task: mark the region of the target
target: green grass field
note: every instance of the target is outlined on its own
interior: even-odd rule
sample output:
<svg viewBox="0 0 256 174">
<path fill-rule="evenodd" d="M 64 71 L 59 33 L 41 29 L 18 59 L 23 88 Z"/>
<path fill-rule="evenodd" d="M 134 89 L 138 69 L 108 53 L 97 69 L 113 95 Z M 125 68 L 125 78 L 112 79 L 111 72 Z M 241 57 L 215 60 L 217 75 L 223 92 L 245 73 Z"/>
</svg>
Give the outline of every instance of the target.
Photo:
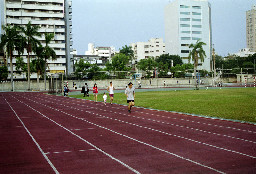
<svg viewBox="0 0 256 174">
<path fill-rule="evenodd" d="M 239 120 L 249 122 L 256 122 L 256 88 L 236 88 L 232 89 L 228 88 L 226 89 L 222 89 L 200 90 L 173 91 L 165 91 L 143 92 L 137 92 L 135 99 L 135 105 L 147 108 L 151 108 L 155 109 L 188 113 L 199 115 L 215 117 L 223 118 L 228 119 Z M 116 93 L 114 99 L 114 103 L 123 104 L 127 104 L 125 95 L 122 93 Z M 93 96 L 85 97 L 81 94 L 82 95 L 72 95 L 72 97 L 79 98 L 83 98 L 93 100 Z M 102 94 L 98 95 L 98 101 L 103 101 Z M 109 96 L 108 99 L 109 102 Z"/>
</svg>

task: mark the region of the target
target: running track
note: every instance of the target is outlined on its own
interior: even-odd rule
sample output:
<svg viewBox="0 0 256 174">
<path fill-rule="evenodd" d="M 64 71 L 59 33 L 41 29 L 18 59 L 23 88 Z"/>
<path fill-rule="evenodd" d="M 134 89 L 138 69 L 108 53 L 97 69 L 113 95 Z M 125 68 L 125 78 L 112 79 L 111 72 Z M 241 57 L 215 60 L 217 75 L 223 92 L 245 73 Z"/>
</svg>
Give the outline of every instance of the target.
<svg viewBox="0 0 256 174">
<path fill-rule="evenodd" d="M 131 115 L 127 111 L 127 107 L 120 105 L 105 105 L 84 100 L 57 96 L 51 96 L 40 93 L 0 93 L 0 173 L 70 173 L 75 174 L 84 173 L 111 173 L 115 174 L 122 173 L 208 173 L 256 173 L 256 126 L 254 125 L 186 115 L 175 113 L 138 108 L 134 107 Z"/>
</svg>

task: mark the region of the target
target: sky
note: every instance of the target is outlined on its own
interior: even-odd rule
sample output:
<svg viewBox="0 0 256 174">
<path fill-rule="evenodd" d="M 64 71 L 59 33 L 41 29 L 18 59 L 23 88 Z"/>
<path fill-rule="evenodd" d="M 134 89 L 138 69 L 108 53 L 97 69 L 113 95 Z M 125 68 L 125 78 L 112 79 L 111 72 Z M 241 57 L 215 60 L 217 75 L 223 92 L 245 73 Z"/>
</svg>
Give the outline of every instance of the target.
<svg viewBox="0 0 256 174">
<path fill-rule="evenodd" d="M 129 45 L 136 42 L 145 42 L 152 38 L 164 38 L 164 7 L 174 0 L 72 0 L 73 42 L 73 48 L 77 50 L 79 54 L 84 54 L 88 49 L 88 43 L 93 43 L 97 46 L 114 46 L 118 50 L 125 45 Z M 239 52 L 239 50 L 246 47 L 246 11 L 251 10 L 253 4 L 256 4 L 256 0 L 207 0 L 211 3 L 212 13 L 212 37 L 214 46 L 217 54 L 223 56 L 233 53 Z"/>
</svg>

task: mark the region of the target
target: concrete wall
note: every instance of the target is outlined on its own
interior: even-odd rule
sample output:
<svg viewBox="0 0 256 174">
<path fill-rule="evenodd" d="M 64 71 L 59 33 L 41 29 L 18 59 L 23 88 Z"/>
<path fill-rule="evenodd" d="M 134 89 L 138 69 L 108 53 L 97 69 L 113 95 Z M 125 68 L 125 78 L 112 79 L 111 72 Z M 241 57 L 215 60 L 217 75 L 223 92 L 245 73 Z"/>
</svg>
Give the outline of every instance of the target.
<svg viewBox="0 0 256 174">
<path fill-rule="evenodd" d="M 155 79 L 137 80 L 131 79 L 133 80 L 127 79 L 112 79 L 91 81 L 81 80 L 67 80 L 69 81 L 64 80 L 64 83 L 68 82 L 68 86 L 71 90 L 75 89 L 73 86 L 73 81 L 76 85 L 77 89 L 81 89 L 81 88 L 86 82 L 88 84 L 90 89 L 93 87 L 94 83 L 97 83 L 97 86 L 102 89 L 102 88 L 106 88 L 109 86 L 109 82 L 112 81 L 115 88 L 125 88 L 129 82 L 133 83 L 135 87 L 138 87 L 138 83 L 140 82 L 142 86 L 142 88 L 149 88 L 162 87 L 164 86 L 164 82 L 165 80 L 166 87 L 192 87 L 194 83 L 194 79 L 184 78 L 157 78 Z M 26 91 L 28 87 L 28 85 L 26 81 L 15 81 L 14 84 L 14 91 Z M 39 85 L 39 89 L 36 81 L 32 80 L 31 83 L 31 90 L 34 91 L 43 91 L 44 89 L 44 80 L 40 81 Z M 9 82 L 1 82 L 0 85 L 0 91 L 11 91 L 11 83 Z M 202 81 L 203 85 L 207 85 L 212 86 L 212 78 L 202 78 Z M 236 81 L 236 78 L 232 79 L 228 78 L 230 79 L 221 79 L 222 83 L 227 83 Z M 49 84 L 47 80 L 46 87 L 48 91 L 49 88 Z M 215 82 L 218 83 L 218 81 Z M 151 85 L 150 83 L 151 80 Z"/>
</svg>

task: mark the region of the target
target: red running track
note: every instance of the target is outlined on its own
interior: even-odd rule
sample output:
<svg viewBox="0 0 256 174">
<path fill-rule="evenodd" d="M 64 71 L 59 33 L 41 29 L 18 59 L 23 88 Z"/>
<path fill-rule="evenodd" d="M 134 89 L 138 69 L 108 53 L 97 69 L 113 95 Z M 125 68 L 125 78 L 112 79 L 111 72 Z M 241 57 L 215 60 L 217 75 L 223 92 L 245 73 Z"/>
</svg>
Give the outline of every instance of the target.
<svg viewBox="0 0 256 174">
<path fill-rule="evenodd" d="M 0 173 L 76 173 L 150 173 L 154 174 L 159 173 L 256 173 L 256 125 L 186 115 L 175 113 L 133 107 L 132 113 L 128 113 L 126 106 L 118 105 L 106 105 L 86 100 L 47 95 L 40 93 L 0 93 L 0 155 Z"/>
</svg>

